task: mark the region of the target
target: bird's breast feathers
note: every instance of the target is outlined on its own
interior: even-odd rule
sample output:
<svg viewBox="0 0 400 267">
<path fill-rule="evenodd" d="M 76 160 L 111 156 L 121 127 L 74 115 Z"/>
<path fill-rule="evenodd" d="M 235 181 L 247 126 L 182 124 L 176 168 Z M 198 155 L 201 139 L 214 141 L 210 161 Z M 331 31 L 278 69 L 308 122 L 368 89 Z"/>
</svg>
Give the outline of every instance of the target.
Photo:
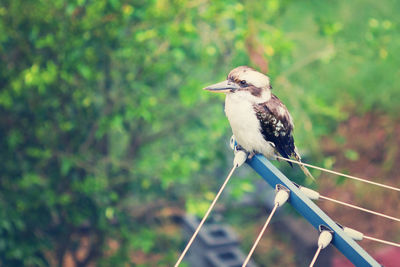
<svg viewBox="0 0 400 267">
<path fill-rule="evenodd" d="M 270 146 L 270 144 L 264 137 L 262 133 L 259 119 L 257 118 L 253 103 L 245 100 L 235 93 L 236 94 L 227 95 L 225 103 L 225 112 L 231 126 L 233 132 L 239 144 L 246 150 L 250 152 L 254 152 L 253 151 L 261 153 L 268 157 L 272 157 L 274 154 L 274 148 Z"/>
<path fill-rule="evenodd" d="M 288 111 L 281 101 L 277 97 L 273 95 L 266 101 L 261 103 L 257 103 L 245 99 L 239 95 L 233 94 L 226 96 L 225 111 L 231 126 L 233 133 L 237 139 L 238 143 L 249 152 L 253 151 L 261 153 L 266 156 L 270 156 L 274 154 L 274 149 L 278 150 L 282 156 L 287 157 L 294 153 L 294 143 L 292 134 L 293 126 L 292 119 Z M 272 142 L 274 148 L 270 147 Z"/>
</svg>

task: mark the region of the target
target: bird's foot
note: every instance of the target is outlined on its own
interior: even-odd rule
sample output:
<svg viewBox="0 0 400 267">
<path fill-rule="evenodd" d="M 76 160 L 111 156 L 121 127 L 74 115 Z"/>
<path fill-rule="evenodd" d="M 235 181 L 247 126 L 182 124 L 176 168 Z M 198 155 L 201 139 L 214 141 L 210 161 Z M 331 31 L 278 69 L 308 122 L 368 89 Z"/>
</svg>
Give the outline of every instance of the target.
<svg viewBox="0 0 400 267">
<path fill-rule="evenodd" d="M 254 152 L 250 152 L 248 155 L 248 159 L 251 160 L 256 154 Z"/>
<path fill-rule="evenodd" d="M 235 151 L 246 151 L 247 152 L 241 145 L 237 144 L 235 147 Z"/>
<path fill-rule="evenodd" d="M 247 154 L 247 158 L 252 159 L 252 157 L 256 154 L 253 152 L 249 152 L 243 148 L 243 147 L 238 144 L 235 147 L 235 151 L 234 149 L 235 155 L 238 151 L 242 151 L 246 153 Z"/>
</svg>

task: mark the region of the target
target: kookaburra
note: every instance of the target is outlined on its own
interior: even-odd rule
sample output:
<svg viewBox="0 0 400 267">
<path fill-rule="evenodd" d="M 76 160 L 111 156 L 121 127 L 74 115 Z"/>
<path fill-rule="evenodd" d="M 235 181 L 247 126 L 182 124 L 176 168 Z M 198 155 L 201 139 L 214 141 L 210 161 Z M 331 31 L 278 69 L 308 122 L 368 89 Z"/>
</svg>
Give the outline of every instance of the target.
<svg viewBox="0 0 400 267">
<path fill-rule="evenodd" d="M 302 160 L 295 146 L 292 133 L 294 127 L 292 119 L 285 105 L 275 95 L 271 93 L 271 87 L 269 78 L 265 75 L 247 66 L 239 66 L 231 71 L 225 81 L 209 86 L 203 89 L 213 92 L 225 93 L 225 112 L 230 124 L 238 145 L 249 153 L 251 158 L 255 154 L 260 153 L 270 159 L 275 159 L 278 152 L 284 158 L 294 157 L 298 161 Z M 307 176 L 312 177 L 309 171 L 303 165 L 299 165 Z"/>
</svg>

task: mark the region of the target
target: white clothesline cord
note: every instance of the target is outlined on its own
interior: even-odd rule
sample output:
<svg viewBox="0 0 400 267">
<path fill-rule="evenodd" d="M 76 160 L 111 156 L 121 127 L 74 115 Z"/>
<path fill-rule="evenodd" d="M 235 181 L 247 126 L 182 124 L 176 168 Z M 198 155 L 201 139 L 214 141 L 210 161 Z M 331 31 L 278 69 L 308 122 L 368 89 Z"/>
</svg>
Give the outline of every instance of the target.
<svg viewBox="0 0 400 267">
<path fill-rule="evenodd" d="M 268 225 L 278 206 L 278 204 L 275 204 L 273 209 L 271 213 L 265 223 L 257 238 L 253 244 L 253 245 L 242 266 L 243 267 L 245 267 L 248 263 L 251 257 L 254 252 L 254 251 L 262 237 Z"/>
<path fill-rule="evenodd" d="M 276 158 L 286 161 L 294 163 L 299 165 L 303 165 L 307 167 L 319 170 L 325 172 L 352 179 L 366 183 L 367 183 L 388 189 L 389 189 L 400 192 L 400 188 L 379 183 L 375 182 L 369 180 L 354 176 L 327 169 L 316 166 L 309 164 L 290 159 L 285 158 L 280 156 L 276 156 Z"/>
<path fill-rule="evenodd" d="M 230 172 L 225 180 L 217 194 L 211 204 L 194 233 L 185 248 L 174 266 L 178 267 L 193 242 L 197 236 L 200 230 L 210 213 L 214 207 L 217 201 L 224 189 L 231 177 L 234 172 L 238 166 L 236 163 L 232 168 Z"/>
<path fill-rule="evenodd" d="M 359 210 L 389 219 L 399 222 L 400 222 L 400 219 L 381 213 L 377 212 L 367 209 L 354 205 L 341 201 L 328 197 L 324 196 L 320 194 L 316 191 L 309 188 L 298 185 L 299 189 L 309 198 L 313 200 L 317 200 L 322 199 L 334 202 L 335 203 L 349 207 Z"/>
<path fill-rule="evenodd" d="M 245 267 L 248 263 L 253 253 L 265 231 L 269 223 L 277 208 L 285 204 L 289 198 L 290 192 L 287 188 L 282 185 L 278 184 L 276 187 L 276 192 L 274 202 L 274 206 L 262 229 L 259 234 L 244 262 L 242 266 L 243 267 Z"/>
<path fill-rule="evenodd" d="M 349 207 L 356 209 L 372 214 L 390 219 L 395 221 L 400 222 L 400 219 L 387 215 L 367 209 L 354 205 L 344 202 L 331 198 L 321 195 L 320 194 L 319 198 L 327 200 L 333 202 Z"/>
<path fill-rule="evenodd" d="M 318 240 L 318 249 L 315 254 L 309 266 L 312 267 L 313 267 L 315 263 L 317 258 L 319 255 L 321 250 L 327 247 L 331 242 L 333 238 L 333 231 L 322 225 L 320 225 L 320 234 Z"/>
<path fill-rule="evenodd" d="M 363 237 L 366 239 L 367 239 L 378 242 L 389 245 L 393 246 L 400 247 L 400 244 L 398 243 L 396 243 L 380 239 L 375 238 L 368 236 L 364 235 Z"/>
<path fill-rule="evenodd" d="M 309 267 L 313 267 L 316 261 L 316 258 L 317 260 L 319 254 L 322 249 L 322 246 L 319 246 L 313 258 L 311 263 L 310 263 Z"/>
</svg>

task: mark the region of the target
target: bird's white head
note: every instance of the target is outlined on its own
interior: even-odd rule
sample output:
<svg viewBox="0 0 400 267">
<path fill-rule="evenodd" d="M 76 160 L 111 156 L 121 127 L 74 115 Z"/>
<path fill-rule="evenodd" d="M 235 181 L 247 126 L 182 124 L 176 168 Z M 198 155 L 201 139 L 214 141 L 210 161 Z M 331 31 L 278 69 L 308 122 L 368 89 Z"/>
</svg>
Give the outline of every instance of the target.
<svg viewBox="0 0 400 267">
<path fill-rule="evenodd" d="M 212 92 L 216 92 L 230 94 L 234 94 L 243 97 L 248 98 L 252 98 L 256 100 L 270 98 L 272 86 L 271 88 L 269 77 L 247 66 L 239 66 L 232 70 L 228 75 L 227 80 L 204 88 L 204 89 Z"/>
</svg>

